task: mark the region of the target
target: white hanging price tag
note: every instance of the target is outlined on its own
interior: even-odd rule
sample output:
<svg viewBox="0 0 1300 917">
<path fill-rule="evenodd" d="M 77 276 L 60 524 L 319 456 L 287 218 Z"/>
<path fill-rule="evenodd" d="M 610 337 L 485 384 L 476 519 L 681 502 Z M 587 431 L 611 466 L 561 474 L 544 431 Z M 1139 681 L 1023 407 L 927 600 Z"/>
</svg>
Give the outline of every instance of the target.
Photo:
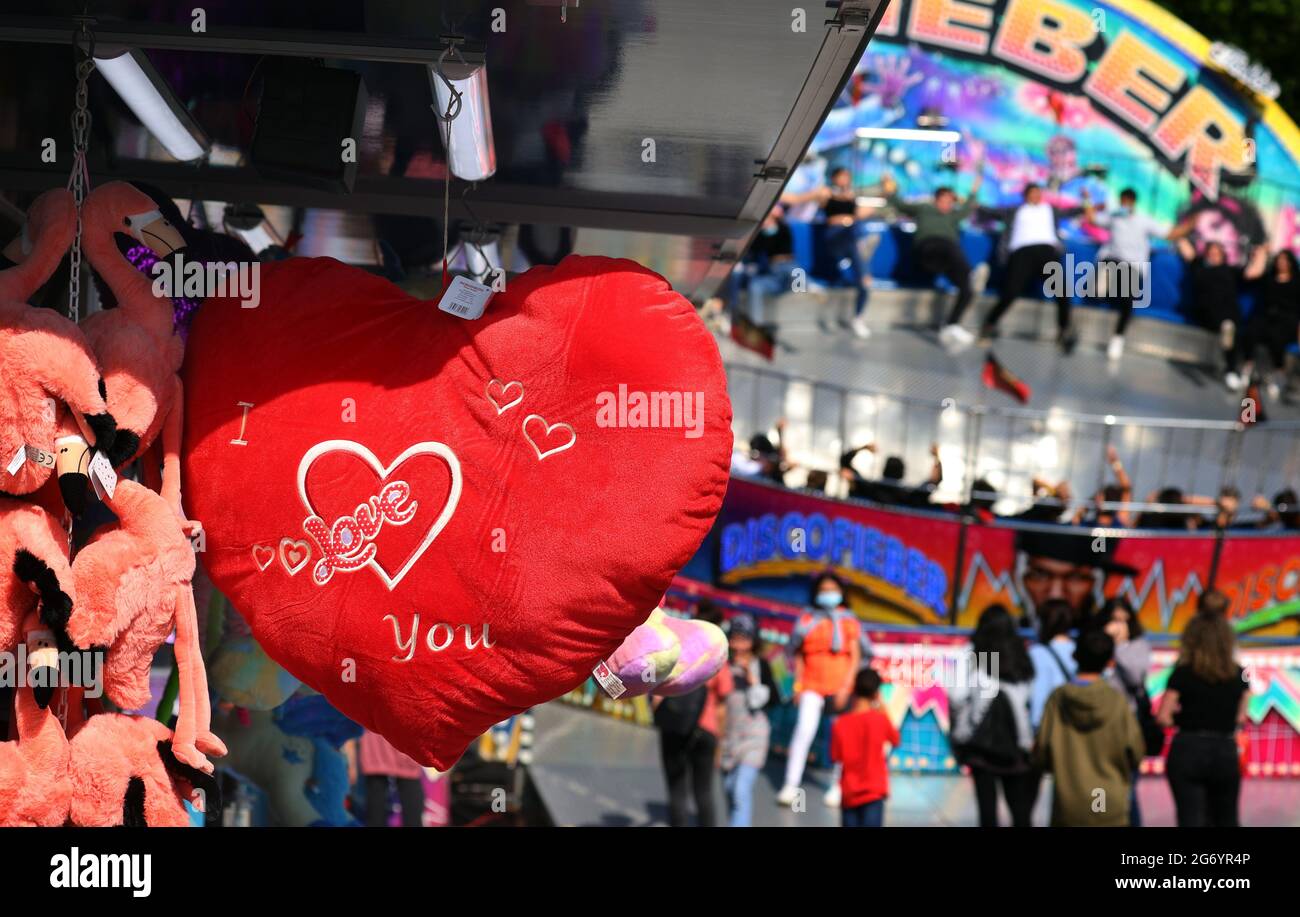
<svg viewBox="0 0 1300 917">
<path fill-rule="evenodd" d="M 102 500 L 105 493 L 109 499 L 113 498 L 117 481 L 117 475 L 110 462 L 104 454 L 97 452 L 89 465 L 89 476 L 97 494 Z"/>
<path fill-rule="evenodd" d="M 6 469 L 9 475 L 16 475 L 26 458 L 26 448 L 25 444 L 20 444 L 16 452 L 11 459 L 6 467 Z"/>
<path fill-rule="evenodd" d="M 451 281 L 441 298 L 438 306 L 440 310 L 467 320 L 475 320 L 482 316 L 487 304 L 494 294 L 492 288 L 464 276 L 456 275 Z"/>
</svg>

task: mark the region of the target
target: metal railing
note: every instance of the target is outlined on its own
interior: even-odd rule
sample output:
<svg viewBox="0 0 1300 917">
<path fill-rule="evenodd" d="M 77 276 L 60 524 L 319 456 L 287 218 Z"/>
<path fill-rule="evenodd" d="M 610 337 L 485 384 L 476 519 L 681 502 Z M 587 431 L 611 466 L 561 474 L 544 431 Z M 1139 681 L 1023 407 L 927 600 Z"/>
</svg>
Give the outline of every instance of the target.
<svg viewBox="0 0 1300 917">
<path fill-rule="evenodd" d="M 987 480 L 1000 495 L 1000 513 L 1030 504 L 1034 479 L 1069 482 L 1076 498 L 1084 501 L 1113 479 L 1106 458 L 1108 446 L 1115 446 L 1132 483 L 1135 504 L 1164 487 L 1177 487 L 1187 494 L 1215 496 L 1225 485 L 1239 488 L 1244 511 L 1255 494 L 1270 496 L 1283 489 L 1300 485 L 1300 421 L 1275 421 L 1249 426 L 1230 421 L 1086 414 L 934 401 L 853 389 L 758 366 L 726 364 L 733 409 L 733 431 L 740 446 L 757 433 L 771 435 L 779 418 L 785 418 L 784 444 L 790 459 L 803 469 L 828 471 L 831 495 L 844 495 L 838 472 L 841 453 L 872 442 L 877 446 L 875 468 L 863 456 L 856 467 L 867 477 L 878 477 L 885 456 L 897 455 L 905 461 L 907 482 L 919 483 L 929 476 L 931 443 L 938 443 L 944 472 L 936 499 L 965 502 L 979 479 Z M 804 481 L 797 468 L 788 479 L 796 486 Z"/>
</svg>

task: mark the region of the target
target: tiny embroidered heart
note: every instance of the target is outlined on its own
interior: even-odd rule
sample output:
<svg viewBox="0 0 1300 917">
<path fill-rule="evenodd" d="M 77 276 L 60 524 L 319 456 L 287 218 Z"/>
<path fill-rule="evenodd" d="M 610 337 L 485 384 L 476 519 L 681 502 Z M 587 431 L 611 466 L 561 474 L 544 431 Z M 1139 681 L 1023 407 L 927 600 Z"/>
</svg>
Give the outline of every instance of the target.
<svg viewBox="0 0 1300 917">
<path fill-rule="evenodd" d="M 268 568 L 275 559 L 275 549 L 268 545 L 254 545 L 252 549 L 252 553 L 255 564 L 262 573 Z"/>
<path fill-rule="evenodd" d="M 571 448 L 576 442 L 576 432 L 572 426 L 563 422 L 548 425 L 544 418 L 535 413 L 525 418 L 522 429 L 524 436 L 533 448 L 539 461 Z M 539 444 L 538 439 L 549 448 L 543 450 Z M 530 434 L 530 423 L 536 432 Z"/>
<path fill-rule="evenodd" d="M 486 388 L 486 397 L 496 410 L 498 417 L 523 401 L 524 391 L 522 383 L 515 381 L 504 383 L 494 378 L 489 381 Z M 518 391 L 511 399 L 511 391 Z"/>
<path fill-rule="evenodd" d="M 279 548 L 280 559 L 283 566 L 290 576 L 296 575 L 310 560 L 312 552 L 309 543 L 304 540 L 294 540 L 286 537 L 281 540 Z"/>
</svg>

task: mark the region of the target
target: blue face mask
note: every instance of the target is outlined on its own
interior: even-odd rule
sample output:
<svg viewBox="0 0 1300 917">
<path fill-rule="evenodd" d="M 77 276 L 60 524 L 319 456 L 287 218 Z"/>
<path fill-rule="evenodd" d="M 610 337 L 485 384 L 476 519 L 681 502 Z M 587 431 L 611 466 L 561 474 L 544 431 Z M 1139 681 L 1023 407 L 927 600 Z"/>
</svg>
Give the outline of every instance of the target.
<svg viewBox="0 0 1300 917">
<path fill-rule="evenodd" d="M 843 598 L 842 593 L 838 592 L 819 592 L 816 597 L 816 604 L 820 607 L 826 609 L 833 609 L 837 608 L 842 604 Z"/>
</svg>

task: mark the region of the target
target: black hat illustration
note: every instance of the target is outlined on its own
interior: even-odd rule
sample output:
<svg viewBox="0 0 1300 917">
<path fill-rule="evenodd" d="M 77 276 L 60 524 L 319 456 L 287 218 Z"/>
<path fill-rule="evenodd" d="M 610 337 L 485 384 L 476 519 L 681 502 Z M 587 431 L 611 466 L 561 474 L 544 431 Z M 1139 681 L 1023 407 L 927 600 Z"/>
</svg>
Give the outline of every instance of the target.
<svg viewBox="0 0 1300 917">
<path fill-rule="evenodd" d="M 1097 535 L 1087 531 L 1080 532 L 1052 531 L 1044 529 L 1019 529 L 1016 534 L 1015 542 L 1017 550 L 1022 551 L 1027 555 L 1061 561 L 1078 566 L 1087 566 L 1103 570 L 1109 574 L 1136 576 L 1139 571 L 1134 567 L 1116 562 L 1113 558 L 1114 549 L 1122 539 Z"/>
</svg>

